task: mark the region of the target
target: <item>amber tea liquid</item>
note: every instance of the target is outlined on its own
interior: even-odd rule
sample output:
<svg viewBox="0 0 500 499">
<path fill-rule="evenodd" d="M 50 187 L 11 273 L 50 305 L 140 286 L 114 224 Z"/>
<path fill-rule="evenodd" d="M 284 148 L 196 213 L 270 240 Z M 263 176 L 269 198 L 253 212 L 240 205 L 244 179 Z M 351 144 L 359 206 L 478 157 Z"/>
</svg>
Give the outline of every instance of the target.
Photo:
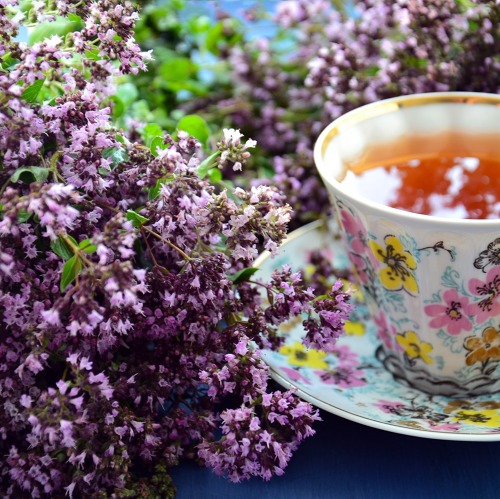
<svg viewBox="0 0 500 499">
<path fill-rule="evenodd" d="M 436 135 L 406 136 L 395 142 L 369 148 L 359 160 L 349 165 L 343 181 L 357 195 L 388 206 L 420 214 L 463 219 L 483 219 L 500 218 L 500 135 L 488 134 L 471 136 L 454 132 L 444 132 Z"/>
</svg>

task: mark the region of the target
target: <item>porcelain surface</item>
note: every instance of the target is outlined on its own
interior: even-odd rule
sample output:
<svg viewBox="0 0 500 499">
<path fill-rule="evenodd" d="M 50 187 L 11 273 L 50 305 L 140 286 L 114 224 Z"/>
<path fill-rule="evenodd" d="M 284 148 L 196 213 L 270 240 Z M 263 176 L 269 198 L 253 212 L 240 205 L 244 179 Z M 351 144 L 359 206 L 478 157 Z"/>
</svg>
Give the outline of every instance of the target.
<svg viewBox="0 0 500 499">
<path fill-rule="evenodd" d="M 322 132 L 315 146 L 315 163 L 330 193 L 349 257 L 356 271 L 382 343 L 385 366 L 397 376 L 405 376 L 410 384 L 430 394 L 463 397 L 500 392 L 500 225 L 500 219 L 466 219 L 459 216 L 430 216 L 393 208 L 371 200 L 351 189 L 343 177 L 350 164 L 357 163 L 356 168 L 366 168 L 378 164 L 388 165 L 398 161 L 394 154 L 405 155 L 406 159 L 451 152 L 459 156 L 483 157 L 481 133 L 497 134 L 500 126 L 500 96 L 479 93 L 446 92 L 397 97 L 358 108 L 337 119 Z M 464 133 L 457 145 L 438 134 L 444 131 L 451 134 Z M 376 145 L 385 157 L 370 156 Z M 405 138 L 403 148 L 394 144 L 401 138 Z M 374 183 L 373 189 L 385 189 L 384 184 Z M 483 152 L 490 155 L 492 146 L 488 146 Z M 423 125 L 426 121 L 433 126 L 428 129 Z M 369 156 L 371 162 L 363 163 Z"/>
<path fill-rule="evenodd" d="M 263 358 L 270 367 L 274 379 L 283 386 L 296 388 L 300 397 L 327 411 L 363 424 L 385 430 L 420 437 L 439 439 L 489 441 L 500 440 L 500 393 L 471 397 L 452 397 L 440 395 L 430 395 L 408 385 L 406 381 L 399 380 L 384 367 L 385 356 L 376 333 L 377 326 L 370 316 L 362 295 L 358 292 L 354 295 L 356 307 L 346 327 L 346 333 L 337 343 L 334 354 L 330 354 L 305 348 L 301 343 L 304 332 L 300 321 L 283 325 L 281 332 L 286 338 L 285 343 L 278 352 L 264 351 Z M 349 260 L 340 240 L 332 234 L 332 226 L 328 230 L 322 223 L 313 223 L 291 234 L 278 257 L 271 258 L 265 253 L 258 261 L 260 278 L 266 279 L 275 268 L 288 263 L 294 271 L 302 269 L 307 273 L 315 272 L 314 267 L 308 263 L 308 256 L 313 250 L 320 249 L 326 252 L 339 270 L 347 269 Z"/>
</svg>

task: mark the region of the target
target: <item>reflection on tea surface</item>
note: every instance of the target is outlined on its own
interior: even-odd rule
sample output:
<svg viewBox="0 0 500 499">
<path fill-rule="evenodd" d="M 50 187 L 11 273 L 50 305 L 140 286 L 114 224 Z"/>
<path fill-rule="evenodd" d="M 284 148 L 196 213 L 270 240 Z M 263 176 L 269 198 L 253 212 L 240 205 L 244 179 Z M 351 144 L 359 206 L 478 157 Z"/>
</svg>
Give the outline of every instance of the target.
<svg viewBox="0 0 500 499">
<path fill-rule="evenodd" d="M 470 154 L 470 144 L 464 148 L 463 143 L 455 149 L 433 153 L 426 152 L 420 157 L 418 147 L 412 146 L 412 152 L 405 153 L 399 148 L 398 160 L 390 161 L 385 158 L 377 164 L 377 153 L 369 150 L 363 160 L 350 165 L 342 181 L 343 186 L 353 194 L 384 205 L 420 214 L 463 219 L 485 219 L 500 218 L 500 146 L 498 154 L 491 154 L 500 142 L 496 136 L 491 138 L 487 151 L 483 148 L 478 155 Z M 463 152 L 467 148 L 468 155 L 456 155 L 455 151 Z M 388 155 L 386 146 L 383 156 Z"/>
</svg>

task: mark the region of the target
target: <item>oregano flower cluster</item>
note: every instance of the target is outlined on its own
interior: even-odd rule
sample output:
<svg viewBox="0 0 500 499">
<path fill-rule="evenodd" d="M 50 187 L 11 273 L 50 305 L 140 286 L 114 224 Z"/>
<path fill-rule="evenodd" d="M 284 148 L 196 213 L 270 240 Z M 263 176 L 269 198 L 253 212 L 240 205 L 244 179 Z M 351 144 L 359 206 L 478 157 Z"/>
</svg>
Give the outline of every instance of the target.
<svg viewBox="0 0 500 499">
<path fill-rule="evenodd" d="M 0 1 L 0 338 L 0 492 L 3 497 L 171 497 L 175 491 L 167 471 L 182 458 L 194 458 L 234 481 L 282 474 L 299 442 L 311 435 L 318 412 L 289 391 L 281 392 L 270 389 L 268 368 L 260 358 L 259 347 L 276 348 L 281 344 L 278 325 L 294 317 L 305 317 L 310 347 L 326 347 L 336 340 L 350 311 L 349 296 L 336 284 L 319 298 L 289 267 L 275 271 L 269 282 L 260 282 L 252 261 L 263 248 L 276 253 L 286 234 L 292 211 L 281 192 L 268 184 L 234 189 L 220 177 L 219 169 L 242 170 L 256 144 L 235 129 L 225 129 L 206 145 L 182 130 L 161 131 L 147 139 L 143 128 L 118 126 L 114 119 L 114 92 L 122 77 L 142 71 L 153 54 L 141 51 L 134 39 L 134 27 L 139 15 L 133 3 L 110 0 L 95 2 L 35 2 L 21 6 L 14 0 Z M 71 31 L 28 44 L 16 38 L 20 24 L 41 21 L 51 23 L 62 19 L 71 24 Z"/>
<path fill-rule="evenodd" d="M 300 225 L 330 210 L 327 193 L 315 169 L 312 150 L 320 131 L 332 121 L 352 109 L 377 100 L 413 93 L 444 91 L 473 91 L 499 93 L 500 6 L 497 1 L 459 0 L 357 0 L 350 2 L 319 0 L 283 0 L 272 5 L 273 12 L 264 12 L 255 7 L 248 9 L 246 16 L 247 22 L 274 21 L 273 33 L 263 25 L 253 31 L 251 24 L 248 31 L 252 36 L 245 37 L 245 28 L 241 27 L 241 40 L 221 51 L 220 56 L 226 61 L 232 85 L 212 107 L 213 97 L 201 99 L 198 105 L 201 113 L 208 102 L 210 113 L 219 113 L 244 132 L 257 140 L 270 171 L 271 183 L 285 193 L 295 215 L 295 224 Z M 262 170 L 262 160 L 254 163 L 257 176 Z M 223 27 L 229 20 L 221 15 Z M 253 36 L 263 32 L 266 36 Z"/>
</svg>

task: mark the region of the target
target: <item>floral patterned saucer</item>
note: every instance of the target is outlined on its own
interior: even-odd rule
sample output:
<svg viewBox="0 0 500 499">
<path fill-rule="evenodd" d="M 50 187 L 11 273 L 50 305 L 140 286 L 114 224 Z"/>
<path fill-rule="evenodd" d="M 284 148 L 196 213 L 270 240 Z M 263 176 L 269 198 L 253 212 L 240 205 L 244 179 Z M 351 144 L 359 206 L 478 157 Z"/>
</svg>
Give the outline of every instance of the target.
<svg viewBox="0 0 500 499">
<path fill-rule="evenodd" d="M 297 394 L 317 407 L 350 420 L 380 429 L 414 436 L 438 439 L 480 441 L 491 441 L 500 440 L 500 393 L 469 398 L 453 398 L 426 394 L 399 382 L 386 370 L 377 356 L 379 344 L 375 334 L 375 324 L 369 317 L 362 295 L 355 294 L 356 307 L 346 328 L 346 334 L 337 342 L 335 353 L 331 354 L 306 348 L 299 342 L 304 332 L 300 321 L 282 326 L 282 333 L 286 335 L 285 343 L 278 352 L 264 351 L 263 358 L 270 367 L 273 378 L 285 388 L 297 388 Z M 306 263 L 308 253 L 316 249 L 329 248 L 335 267 L 340 269 L 348 267 L 348 259 L 340 241 L 335 239 L 332 228 L 327 229 L 323 223 L 316 222 L 292 233 L 284 245 L 279 256 L 270 258 L 268 253 L 263 254 L 256 263 L 260 268 L 258 275 L 263 279 L 268 278 L 274 268 L 288 263 L 294 270 L 303 269 L 307 272 L 314 272 L 314 268 Z"/>
</svg>

